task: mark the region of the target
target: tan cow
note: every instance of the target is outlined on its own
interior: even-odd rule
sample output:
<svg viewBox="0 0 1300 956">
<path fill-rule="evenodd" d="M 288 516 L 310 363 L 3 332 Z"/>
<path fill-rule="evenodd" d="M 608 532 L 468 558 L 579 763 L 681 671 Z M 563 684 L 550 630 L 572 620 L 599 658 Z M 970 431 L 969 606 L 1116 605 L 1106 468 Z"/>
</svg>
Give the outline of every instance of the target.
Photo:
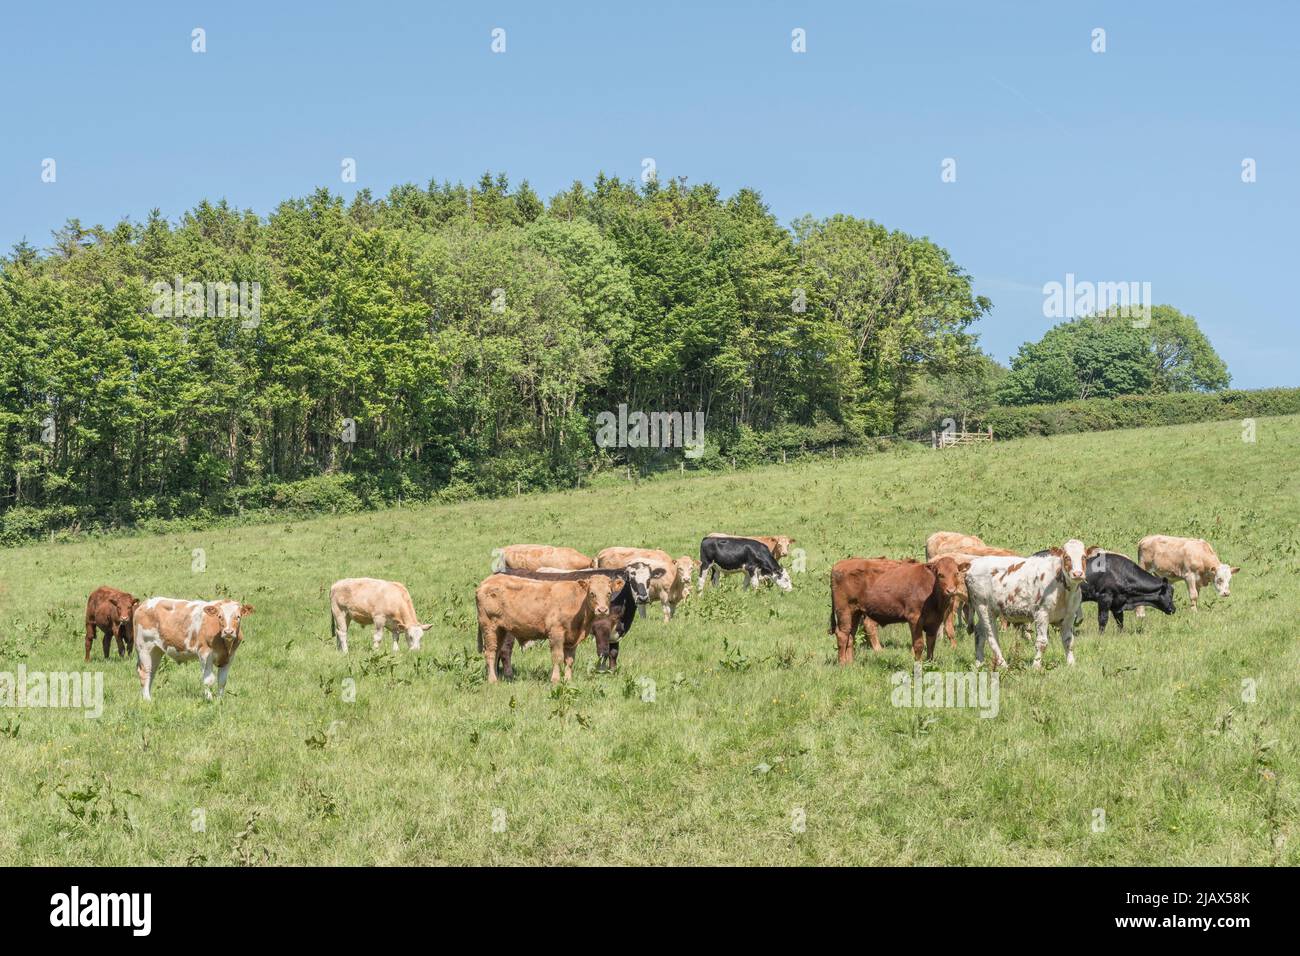
<svg viewBox="0 0 1300 956">
<path fill-rule="evenodd" d="M 774 558 L 778 560 L 789 555 L 791 550 L 791 546 L 795 543 L 795 538 L 783 535 L 774 536 L 754 535 L 737 535 L 715 532 L 707 535 L 707 537 L 740 537 L 758 541 L 764 544 L 771 552 Z"/>
<path fill-rule="evenodd" d="M 498 682 L 497 661 L 500 652 L 506 677 L 512 676 L 510 658 L 514 643 L 545 639 L 550 645 L 553 664 L 551 682 L 559 682 L 563 661 L 565 681 L 571 680 L 576 647 L 587 635 L 596 619 L 610 615 L 612 600 L 627 584 L 616 572 L 549 574 L 517 571 L 492 574 L 479 584 L 475 594 L 478 623 L 478 646 L 486 658 L 488 683 Z"/>
<path fill-rule="evenodd" d="M 1019 556 L 1016 552 L 988 546 L 978 536 L 952 532 L 934 532 L 927 539 L 925 547 L 927 561 L 931 561 L 940 556 L 950 556 L 959 561 L 971 561 L 978 557 L 997 556 Z M 944 624 L 945 632 L 952 646 L 956 647 L 954 620 L 957 614 L 961 613 L 968 630 L 973 630 L 973 622 L 969 618 L 965 609 L 968 605 L 968 597 L 963 574 L 957 595 L 951 604 Z"/>
<path fill-rule="evenodd" d="M 385 628 L 392 632 L 393 650 L 399 650 L 401 636 L 405 634 L 409 651 L 418 651 L 425 631 L 431 629 L 433 623 L 419 624 L 408 589 L 400 582 L 368 578 L 351 578 L 337 581 L 331 586 L 330 595 L 331 624 L 337 647 L 345 655 L 348 651 L 347 632 L 352 621 L 374 627 L 372 648 L 380 648 Z"/>
<path fill-rule="evenodd" d="M 960 552 L 963 553 L 980 554 L 980 550 L 987 547 L 984 541 L 978 536 L 952 532 L 939 531 L 932 534 L 927 538 L 925 547 L 926 559 L 928 561 L 942 555 Z"/>
<path fill-rule="evenodd" d="M 1214 549 L 1206 540 L 1162 535 L 1147 535 L 1138 544 L 1138 563 L 1147 571 L 1172 582 L 1179 580 L 1186 582 L 1192 611 L 1197 611 L 1198 588 L 1213 584 L 1219 595 L 1225 597 L 1230 595 L 1232 576 L 1240 571 L 1240 567 L 1233 567 L 1220 561 Z M 1140 618 L 1145 616 L 1143 607 L 1139 607 L 1136 612 Z"/>
<path fill-rule="evenodd" d="M 595 564 L 591 558 L 572 548 L 532 544 L 518 544 L 505 547 L 502 551 L 502 568 L 535 571 L 545 567 L 558 568 L 566 570 L 577 570 L 593 568 Z"/>
<path fill-rule="evenodd" d="M 690 595 L 694 561 L 688 555 L 674 559 L 666 552 L 660 550 L 624 547 L 612 547 L 602 550 L 596 557 L 596 568 L 623 568 L 634 562 L 642 562 L 654 569 L 663 569 L 663 576 L 650 579 L 648 601 L 660 601 L 665 623 L 670 621 L 678 604 Z M 641 614 L 645 616 L 645 604 L 640 604 Z"/>
<path fill-rule="evenodd" d="M 154 597 L 138 605 L 133 618 L 134 636 L 138 670 L 144 700 L 151 700 L 152 682 L 163 655 L 177 661 L 199 660 L 202 665 L 201 678 L 206 698 L 212 700 L 212 684 L 216 683 L 219 696 L 223 695 L 229 669 L 235 653 L 242 641 L 241 618 L 254 612 L 253 606 L 230 600 L 204 601 Z"/>
</svg>

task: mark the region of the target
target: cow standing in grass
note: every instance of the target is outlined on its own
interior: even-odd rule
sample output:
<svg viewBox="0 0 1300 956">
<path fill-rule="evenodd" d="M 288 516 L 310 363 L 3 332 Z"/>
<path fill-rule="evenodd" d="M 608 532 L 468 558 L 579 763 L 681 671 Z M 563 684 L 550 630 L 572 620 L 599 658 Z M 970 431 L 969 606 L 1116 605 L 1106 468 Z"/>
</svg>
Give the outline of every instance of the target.
<svg viewBox="0 0 1300 956">
<path fill-rule="evenodd" d="M 1104 633 L 1110 615 L 1114 615 L 1118 629 L 1122 632 L 1124 625 L 1123 612 L 1135 608 L 1141 611 L 1149 604 L 1168 614 L 1174 614 L 1172 584 L 1160 577 L 1147 572 L 1126 556 L 1096 548 L 1088 553 L 1085 581 L 1081 587 L 1082 601 L 1098 603 L 1098 631 Z"/>
<path fill-rule="evenodd" d="M 743 586 L 747 588 L 756 587 L 762 581 L 773 581 L 781 590 L 788 591 L 792 589 L 788 571 L 779 564 L 769 548 L 758 540 L 715 535 L 705 537 L 700 543 L 700 572 L 698 587 L 702 593 L 707 579 L 712 572 L 712 581 L 716 587 L 721 573 L 744 573 Z"/>
<path fill-rule="evenodd" d="M 419 624 L 408 589 L 400 582 L 368 578 L 351 578 L 337 581 L 330 588 L 330 607 L 331 625 L 338 650 L 345 654 L 348 650 L 347 631 L 352 622 L 374 626 L 373 648 L 377 650 L 381 645 L 385 629 L 392 631 L 393 651 L 399 650 L 402 635 L 406 636 L 409 651 L 418 651 L 425 631 L 432 627 L 432 623 Z"/>
<path fill-rule="evenodd" d="M 628 609 L 614 601 L 623 589 L 633 587 L 633 599 L 648 597 L 647 582 L 655 572 L 643 563 L 623 569 L 591 569 L 572 571 L 529 571 L 509 570 L 488 576 L 475 590 L 479 649 L 485 656 L 489 684 L 498 681 L 498 658 L 506 678 L 514 676 L 510 661 L 514 643 L 546 640 L 552 648 L 552 683 L 561 679 L 561 663 L 565 680 L 571 680 L 576 648 L 603 618 L 609 622 L 608 639 L 616 643 L 627 625 Z"/>
<path fill-rule="evenodd" d="M 1049 625 L 1059 626 L 1068 665 L 1075 664 L 1072 648 L 1073 629 L 1082 598 L 1081 586 L 1085 579 L 1085 546 L 1078 539 L 1069 539 L 1063 547 L 1040 552 L 1028 557 L 981 557 L 974 560 L 966 574 L 966 586 L 976 625 L 976 663 L 982 663 L 985 642 L 991 647 L 996 668 L 1006 664 L 997 641 L 997 620 L 999 616 L 1014 624 L 1030 624 L 1036 629 L 1034 668 L 1041 668 L 1043 652 L 1047 646 Z"/>
<path fill-rule="evenodd" d="M 1187 585 L 1191 609 L 1197 611 L 1198 589 L 1213 584 L 1220 597 L 1230 596 L 1232 576 L 1240 571 L 1240 567 L 1233 567 L 1220 561 L 1213 547 L 1206 540 L 1160 535 L 1147 535 L 1138 544 L 1138 563 L 1146 570 L 1171 582 L 1182 580 Z M 1138 617 L 1144 617 L 1144 608 L 1138 607 Z"/>
<path fill-rule="evenodd" d="M 848 558 L 835 563 L 831 573 L 831 611 L 829 632 L 836 635 L 839 665 L 852 663 L 855 636 L 859 626 L 864 625 L 873 650 L 879 652 L 878 626 L 907 623 L 911 630 L 914 659 L 920 661 L 924 645 L 927 660 L 933 659 L 935 642 L 960 585 L 960 579 L 970 565 L 947 556 L 925 563 L 906 560 Z"/>
<path fill-rule="evenodd" d="M 609 547 L 597 554 L 596 563 L 597 568 L 623 568 L 634 562 L 642 562 L 654 569 L 662 569 L 664 573 L 651 581 L 648 601 L 640 604 L 641 615 L 645 616 L 647 603 L 657 601 L 661 604 L 664 622 L 668 623 L 675 612 L 675 607 L 690 595 L 693 561 L 688 555 L 674 559 L 666 552 L 654 549 L 623 547 Z"/>
<path fill-rule="evenodd" d="M 784 535 L 769 536 L 763 535 L 734 535 L 726 533 L 714 532 L 708 534 L 707 537 L 718 538 L 738 538 L 758 541 L 766 546 L 770 551 L 775 559 L 779 560 L 789 555 L 795 542 L 794 538 Z"/>
<path fill-rule="evenodd" d="M 140 602 L 129 593 L 107 586 L 101 586 L 88 597 L 85 618 L 85 661 L 89 662 L 93 644 L 98 630 L 103 632 L 103 657 L 109 659 L 114 636 L 116 638 L 119 657 L 125 657 L 128 647 L 134 647 L 132 622 L 135 611 Z"/>
<path fill-rule="evenodd" d="M 212 685 L 216 684 L 218 696 L 222 696 L 233 657 L 243 640 L 241 625 L 242 618 L 254 612 L 252 606 L 229 600 L 203 601 L 153 597 L 139 605 L 133 619 L 137 666 L 144 700 L 151 700 L 152 683 L 163 656 L 177 661 L 200 660 L 202 667 L 201 678 L 206 698 L 212 700 Z"/>
</svg>

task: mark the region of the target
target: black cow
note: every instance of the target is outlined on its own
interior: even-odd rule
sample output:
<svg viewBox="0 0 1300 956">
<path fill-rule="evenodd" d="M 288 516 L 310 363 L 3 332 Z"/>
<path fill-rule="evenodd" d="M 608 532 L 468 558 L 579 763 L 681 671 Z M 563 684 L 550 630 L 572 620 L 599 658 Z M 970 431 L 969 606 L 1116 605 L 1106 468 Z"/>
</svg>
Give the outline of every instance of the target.
<svg viewBox="0 0 1300 956">
<path fill-rule="evenodd" d="M 785 592 L 792 589 L 788 571 L 779 564 L 766 545 L 753 539 L 744 538 L 704 537 L 700 544 L 700 559 L 701 567 L 698 588 L 703 591 L 707 574 L 712 570 L 712 582 L 717 585 L 720 573 L 744 572 L 745 576 L 744 587 L 756 586 L 760 580 L 771 580 Z"/>
<path fill-rule="evenodd" d="M 1128 557 L 1114 552 L 1099 551 L 1087 557 L 1085 569 L 1086 577 L 1081 587 L 1082 600 L 1098 603 L 1098 630 L 1104 633 L 1109 614 L 1113 612 L 1119 631 L 1124 630 L 1123 612 L 1141 606 L 1153 606 L 1169 614 L 1174 614 L 1173 590 L 1170 582 L 1149 573 Z"/>
<path fill-rule="evenodd" d="M 597 670 L 616 671 L 620 639 L 630 631 L 637 607 L 649 600 L 648 582 L 651 578 L 660 577 L 665 573 L 664 568 L 653 568 L 642 562 L 632 562 L 622 569 L 586 569 L 567 571 L 530 571 L 515 569 L 506 569 L 501 572 L 508 575 L 536 579 L 577 579 L 599 575 L 624 581 L 625 585 L 612 599 L 609 613 L 592 621 L 591 633 L 595 640 L 598 654 Z M 499 668 L 506 679 L 513 679 L 509 650 L 503 650 L 499 655 Z"/>
</svg>

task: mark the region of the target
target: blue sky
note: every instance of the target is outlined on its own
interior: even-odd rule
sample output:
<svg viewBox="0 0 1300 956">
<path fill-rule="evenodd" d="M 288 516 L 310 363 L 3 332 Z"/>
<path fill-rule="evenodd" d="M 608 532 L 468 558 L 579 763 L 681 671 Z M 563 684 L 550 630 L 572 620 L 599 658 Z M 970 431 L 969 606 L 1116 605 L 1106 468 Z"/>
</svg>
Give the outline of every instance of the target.
<svg viewBox="0 0 1300 956">
<path fill-rule="evenodd" d="M 382 196 L 394 183 L 476 179 L 486 168 L 529 180 L 544 197 L 599 172 L 633 178 L 651 156 L 662 176 L 757 188 L 780 219 L 845 212 L 931 238 L 949 250 L 995 307 L 978 326 L 984 347 L 1002 361 L 1057 321 L 1043 316 L 1043 284 L 1052 281 L 1151 282 L 1153 298 L 1194 314 L 1229 365 L 1237 386 L 1300 385 L 1294 304 L 1286 296 L 1296 261 L 1300 184 L 1300 4 L 943 2 L 679 3 L 191 3 L 7 4 L 0 26 L 0 249 L 25 238 L 41 247 L 69 216 L 90 224 L 143 218 L 154 205 L 173 219 L 206 196 L 265 214 L 279 201 L 325 185 L 348 196 L 363 186 Z M 357 159 L 357 184 L 340 182 L 341 158 Z M 1240 165 L 1247 156 L 1257 163 L 1257 182 L 1242 183 Z M 206 29 L 207 53 L 190 52 L 194 27 Z M 807 53 L 791 52 L 792 29 L 806 29 Z M 491 30 L 506 30 L 506 53 L 491 53 Z M 41 161 L 57 160 L 57 182 L 41 182 Z M 956 159 L 957 182 L 941 182 L 941 162 Z M 1106 52 L 1092 52 L 1092 30 L 1106 30 Z"/>
</svg>

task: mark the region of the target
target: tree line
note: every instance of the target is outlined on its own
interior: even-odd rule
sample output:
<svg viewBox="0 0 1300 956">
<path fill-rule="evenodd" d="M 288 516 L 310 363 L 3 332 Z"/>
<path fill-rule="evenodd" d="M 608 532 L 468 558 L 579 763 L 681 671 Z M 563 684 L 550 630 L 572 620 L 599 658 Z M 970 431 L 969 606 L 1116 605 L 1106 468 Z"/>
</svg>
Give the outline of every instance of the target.
<svg viewBox="0 0 1300 956">
<path fill-rule="evenodd" d="M 487 174 L 476 184 L 401 185 L 381 199 L 362 189 L 350 202 L 326 190 L 283 202 L 265 217 L 206 200 L 172 224 L 157 211 L 107 227 L 67 222 L 44 251 L 22 242 L 0 262 L 0 507 L 42 526 L 220 513 L 299 497 L 308 505 L 329 506 L 333 495 L 366 501 L 465 497 L 574 485 L 596 471 L 630 462 L 643 468 L 680 458 L 681 451 L 609 447 L 595 440 L 596 416 L 620 409 L 704 414 L 703 468 L 775 435 L 785 442 L 852 441 L 914 429 L 942 402 L 1016 378 L 981 353 L 971 326 L 992 307 L 942 246 L 853 216 L 805 217 L 784 228 L 751 188 L 724 198 L 712 185 L 627 181 L 601 176 L 543 200 L 526 184 Z"/>
</svg>

